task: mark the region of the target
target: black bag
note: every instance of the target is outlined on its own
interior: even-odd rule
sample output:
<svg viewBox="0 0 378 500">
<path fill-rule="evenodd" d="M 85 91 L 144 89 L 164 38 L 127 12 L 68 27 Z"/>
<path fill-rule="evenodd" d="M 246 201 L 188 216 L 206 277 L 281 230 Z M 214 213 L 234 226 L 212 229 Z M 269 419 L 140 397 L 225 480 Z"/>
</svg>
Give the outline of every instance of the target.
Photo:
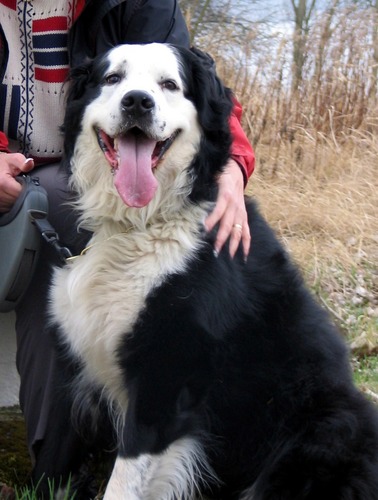
<svg viewBox="0 0 378 500">
<path fill-rule="evenodd" d="M 8 312 L 15 308 L 29 285 L 37 262 L 41 241 L 41 235 L 34 223 L 34 219 L 46 218 L 48 211 L 48 198 L 45 189 L 39 185 L 38 179 L 25 175 L 16 178 L 22 185 L 22 191 L 16 202 L 10 211 L 0 216 L 0 312 Z"/>
</svg>

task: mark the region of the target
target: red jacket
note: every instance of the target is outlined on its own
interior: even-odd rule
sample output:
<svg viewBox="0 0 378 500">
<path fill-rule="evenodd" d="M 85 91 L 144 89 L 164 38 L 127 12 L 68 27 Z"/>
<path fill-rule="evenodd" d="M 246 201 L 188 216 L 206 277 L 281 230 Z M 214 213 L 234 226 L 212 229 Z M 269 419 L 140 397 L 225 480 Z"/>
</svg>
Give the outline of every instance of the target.
<svg viewBox="0 0 378 500">
<path fill-rule="evenodd" d="M 9 152 L 8 147 L 8 140 L 5 134 L 4 133 L 0 131 L 0 151 L 3 152 Z"/>
<path fill-rule="evenodd" d="M 248 179 L 253 173 L 255 165 L 255 157 L 253 149 L 242 128 L 241 124 L 242 108 L 239 102 L 234 98 L 234 108 L 229 120 L 230 128 L 233 138 L 233 142 L 231 148 L 231 157 L 238 162 L 242 169 L 244 176 L 245 184 L 247 183 Z"/>
</svg>

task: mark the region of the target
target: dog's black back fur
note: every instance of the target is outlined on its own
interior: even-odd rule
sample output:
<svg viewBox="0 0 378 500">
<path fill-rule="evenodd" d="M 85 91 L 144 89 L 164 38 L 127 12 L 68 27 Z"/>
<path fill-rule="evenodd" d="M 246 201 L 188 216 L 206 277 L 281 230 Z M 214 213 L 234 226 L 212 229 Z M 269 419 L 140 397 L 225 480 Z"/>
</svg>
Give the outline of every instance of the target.
<svg viewBox="0 0 378 500">
<path fill-rule="evenodd" d="M 305 287 L 297 271 L 252 202 L 247 201 L 253 244 L 248 261 L 244 265 L 241 254 L 231 261 L 226 248 L 217 259 L 209 249 L 198 255 L 186 274 L 173 276 L 148 298 L 145 312 L 141 314 L 131 337 L 125 340 L 119 352 L 130 394 L 130 402 L 123 438 L 123 452 L 127 455 L 161 451 L 174 440 L 189 434 L 204 440 L 213 467 L 225 485 L 213 497 L 230 499 L 256 481 L 252 500 L 353 499 L 378 499 L 378 438 L 377 413 L 353 385 L 347 350 L 338 332 Z"/>
<path fill-rule="evenodd" d="M 205 491 L 210 498 L 228 500 L 240 498 L 251 500 L 378 500 L 378 420 L 376 410 L 354 386 L 346 346 L 335 326 L 307 289 L 298 271 L 253 202 L 246 201 L 252 240 L 251 250 L 246 263 L 240 248 L 234 259 L 230 258 L 227 245 L 217 257 L 212 250 L 214 234 L 203 234 L 209 244 L 203 246 L 185 271 L 171 275 L 149 294 L 130 335 L 125 336 L 117 352 L 129 398 L 128 410 L 120 443 L 120 455 L 131 457 L 144 453 L 159 453 L 180 437 L 191 436 L 203 443 L 211 465 L 221 481 L 220 485 L 213 484 Z M 190 97 L 199 111 L 199 121 L 204 132 L 201 148 L 191 167 L 196 173 L 190 202 L 215 199 L 216 177 L 227 156 L 230 143 L 227 121 L 230 108 L 229 93 L 203 64 L 203 59 L 178 48 Z M 80 127 L 80 121 L 72 118 L 82 116 L 87 92 L 78 79 L 67 113 L 67 123 L 75 123 L 66 139 L 66 152 L 72 155 L 74 138 Z M 89 95 L 96 95 L 95 85 L 89 83 Z M 90 81 L 97 75 L 88 67 Z"/>
</svg>

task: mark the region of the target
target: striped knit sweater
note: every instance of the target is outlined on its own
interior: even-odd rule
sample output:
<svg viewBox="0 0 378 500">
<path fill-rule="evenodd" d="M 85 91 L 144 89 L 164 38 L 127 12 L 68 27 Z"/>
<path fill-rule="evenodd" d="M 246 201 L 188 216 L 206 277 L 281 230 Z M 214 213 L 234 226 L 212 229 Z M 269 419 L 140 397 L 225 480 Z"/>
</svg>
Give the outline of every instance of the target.
<svg viewBox="0 0 378 500">
<path fill-rule="evenodd" d="M 9 57 L 4 78 L 0 88 L 0 128 L 8 137 L 10 151 L 21 152 L 28 157 L 33 157 L 40 164 L 57 160 L 61 157 L 63 142 L 59 128 L 63 121 L 65 90 L 63 85 L 68 69 L 67 33 L 73 21 L 74 13 L 74 0 L 0 0 L 0 21 L 9 49 Z"/>
</svg>

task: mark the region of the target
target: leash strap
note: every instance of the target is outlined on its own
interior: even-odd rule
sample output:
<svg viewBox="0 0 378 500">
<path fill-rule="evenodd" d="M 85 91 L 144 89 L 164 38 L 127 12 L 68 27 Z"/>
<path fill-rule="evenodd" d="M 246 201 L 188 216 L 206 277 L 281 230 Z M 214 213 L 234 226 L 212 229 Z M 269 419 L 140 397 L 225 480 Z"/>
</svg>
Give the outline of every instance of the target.
<svg viewBox="0 0 378 500">
<path fill-rule="evenodd" d="M 36 226 L 44 240 L 50 245 L 52 246 L 57 253 L 60 260 L 64 265 L 68 258 L 72 257 L 71 251 L 60 243 L 58 234 L 48 220 L 45 213 L 39 211 L 31 210 L 29 211 L 32 223 Z"/>
</svg>

